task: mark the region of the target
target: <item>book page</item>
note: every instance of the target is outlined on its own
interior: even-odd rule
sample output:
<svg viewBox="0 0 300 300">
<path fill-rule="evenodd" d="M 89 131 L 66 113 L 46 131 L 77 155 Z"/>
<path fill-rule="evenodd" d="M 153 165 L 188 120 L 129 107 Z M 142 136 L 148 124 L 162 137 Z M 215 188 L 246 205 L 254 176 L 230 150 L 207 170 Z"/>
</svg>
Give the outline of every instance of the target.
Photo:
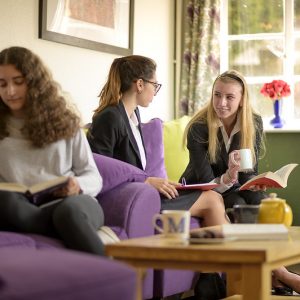
<svg viewBox="0 0 300 300">
<path fill-rule="evenodd" d="M 287 227 L 283 224 L 223 224 L 222 227 L 224 235 L 225 236 L 239 235 L 266 234 L 279 233 L 277 234 L 284 233 L 288 233 L 288 231 Z"/>
<path fill-rule="evenodd" d="M 288 239 L 288 231 L 287 227 L 283 224 L 223 224 L 222 226 L 224 237 L 234 237 L 240 240 L 267 240 Z"/>
<path fill-rule="evenodd" d="M 288 231 L 287 227 L 283 224 L 241 224 L 243 223 L 238 224 L 226 224 L 195 229 L 190 230 L 190 238 L 197 239 L 197 238 L 202 239 L 209 238 L 207 239 L 219 238 L 217 239 L 226 238 L 232 238 L 241 240 L 245 240 L 250 239 L 250 240 L 283 239 L 288 239 Z"/>
<path fill-rule="evenodd" d="M 69 180 L 68 177 L 62 176 L 55 178 L 54 179 L 43 182 L 36 184 L 29 188 L 29 190 L 31 194 L 35 194 L 36 193 L 50 188 L 53 187 L 59 186 L 65 183 Z"/>
<path fill-rule="evenodd" d="M 269 171 L 258 175 L 252 178 L 245 183 L 240 187 L 240 191 L 241 190 L 249 189 L 252 185 L 265 185 L 268 187 L 281 188 L 285 188 L 287 185 L 287 181 L 289 176 L 291 172 L 298 164 L 289 164 L 284 166 L 278 170 L 274 172 Z"/>
<path fill-rule="evenodd" d="M 266 172 L 261 174 L 260 174 L 250 179 L 240 187 L 240 190 L 242 190 L 250 188 L 251 186 L 258 185 L 274 186 L 274 182 L 276 187 L 277 186 L 276 182 L 281 182 L 281 178 L 279 176 L 272 172 Z M 281 187 L 281 184 L 280 185 Z"/>
<path fill-rule="evenodd" d="M 17 183 L 9 183 L 1 182 L 0 185 L 0 190 L 4 191 L 8 191 L 15 192 L 24 193 L 26 192 L 28 188 L 24 185 Z"/>
<path fill-rule="evenodd" d="M 283 167 L 276 171 L 274 173 L 279 176 L 286 186 L 288 178 L 291 172 L 298 164 L 289 164 L 284 166 Z"/>
</svg>

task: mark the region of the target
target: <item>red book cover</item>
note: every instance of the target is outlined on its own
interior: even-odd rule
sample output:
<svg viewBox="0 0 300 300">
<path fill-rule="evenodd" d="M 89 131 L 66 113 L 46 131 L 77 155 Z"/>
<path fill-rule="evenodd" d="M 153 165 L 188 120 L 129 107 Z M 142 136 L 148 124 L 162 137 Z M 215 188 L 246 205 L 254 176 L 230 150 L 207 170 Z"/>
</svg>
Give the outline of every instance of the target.
<svg viewBox="0 0 300 300">
<path fill-rule="evenodd" d="M 210 190 L 220 185 L 216 183 L 203 183 L 201 184 L 183 184 L 180 186 L 176 186 L 176 189 L 179 190 L 205 190 Z"/>
<path fill-rule="evenodd" d="M 246 190 L 255 185 L 264 185 L 268 188 L 285 188 L 287 185 L 287 181 L 289 176 L 292 171 L 298 164 L 289 164 L 282 167 L 276 171 L 275 172 L 271 172 L 271 171 L 260 174 L 252 178 L 245 183 L 240 187 L 240 190 Z"/>
</svg>

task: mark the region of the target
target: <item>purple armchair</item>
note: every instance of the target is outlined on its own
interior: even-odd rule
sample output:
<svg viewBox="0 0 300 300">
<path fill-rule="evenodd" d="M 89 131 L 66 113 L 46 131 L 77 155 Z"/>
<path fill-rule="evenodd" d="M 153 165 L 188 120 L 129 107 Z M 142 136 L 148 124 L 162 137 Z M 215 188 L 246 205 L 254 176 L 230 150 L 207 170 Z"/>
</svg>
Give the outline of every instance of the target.
<svg viewBox="0 0 300 300">
<path fill-rule="evenodd" d="M 97 198 L 103 209 L 105 217 L 105 225 L 110 227 L 116 233 L 120 239 L 125 239 L 153 235 L 154 231 L 152 224 L 152 216 L 160 211 L 160 198 L 158 192 L 149 185 L 145 184 L 146 174 L 140 169 L 118 160 L 100 155 L 94 153 L 94 158 L 97 165 L 103 178 L 103 189 Z M 144 283 L 143 291 L 145 300 L 153 297 L 153 280 L 154 282 L 153 270 L 148 270 Z"/>
<path fill-rule="evenodd" d="M 154 234 L 152 222 L 153 215 L 160 212 L 160 197 L 157 191 L 148 185 L 143 183 L 147 176 L 151 176 L 166 177 L 166 171 L 164 165 L 164 159 L 162 135 L 162 122 L 158 119 L 153 119 L 149 123 L 143 124 L 142 128 L 144 136 L 144 140 L 147 153 L 147 164 L 145 172 L 124 162 L 100 155 L 94 154 L 95 161 L 103 178 L 103 189 L 97 198 L 105 213 L 105 225 L 110 226 L 121 239 L 140 237 Z M 191 289 L 194 281 L 195 273 L 190 271 L 174 270 L 155 270 L 153 275 L 153 270 L 149 270 L 144 283 L 144 298 L 148 299 L 152 297 L 164 297 L 183 292 Z M 192 218 L 192 228 L 199 227 L 199 220 Z"/>
</svg>

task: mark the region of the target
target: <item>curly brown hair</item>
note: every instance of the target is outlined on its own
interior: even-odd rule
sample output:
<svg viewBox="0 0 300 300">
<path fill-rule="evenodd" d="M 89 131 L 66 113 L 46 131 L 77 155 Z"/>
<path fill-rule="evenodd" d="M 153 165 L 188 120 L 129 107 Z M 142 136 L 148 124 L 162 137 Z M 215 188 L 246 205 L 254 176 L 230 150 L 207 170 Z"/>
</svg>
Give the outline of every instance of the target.
<svg viewBox="0 0 300 300">
<path fill-rule="evenodd" d="M 23 134 L 31 141 L 34 146 L 38 147 L 42 147 L 59 140 L 73 137 L 80 127 L 80 119 L 78 115 L 67 106 L 67 102 L 64 97 L 60 94 L 61 90 L 59 84 L 53 80 L 51 73 L 39 57 L 28 49 L 21 47 L 11 47 L 5 49 L 0 52 L 0 65 L 13 65 L 24 76 L 27 87 L 27 91 L 25 107 L 25 124 L 22 130 Z M 9 109 L 0 96 L 0 141 L 9 135 L 6 125 L 8 116 L 11 114 Z"/>
</svg>

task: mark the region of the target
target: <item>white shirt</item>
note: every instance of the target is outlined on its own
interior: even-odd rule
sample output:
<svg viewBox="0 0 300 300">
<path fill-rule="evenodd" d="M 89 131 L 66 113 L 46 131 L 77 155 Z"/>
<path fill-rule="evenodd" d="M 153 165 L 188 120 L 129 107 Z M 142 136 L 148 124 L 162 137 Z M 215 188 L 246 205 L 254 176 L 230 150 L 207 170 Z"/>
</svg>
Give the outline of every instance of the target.
<svg viewBox="0 0 300 300">
<path fill-rule="evenodd" d="M 25 138 L 20 131 L 23 126 L 23 120 L 11 117 L 8 122 L 8 130 L 10 135 L 0 141 L 0 182 L 17 182 L 29 186 L 61 176 L 72 176 L 76 178 L 83 193 L 92 196 L 96 196 L 100 191 L 102 187 L 102 178 L 97 168 L 84 132 L 80 129 L 73 138 L 66 139 L 62 139 L 58 141 L 47 145 L 41 148 L 33 147 L 30 141 Z"/>
<path fill-rule="evenodd" d="M 225 146 L 228 154 L 233 137 L 236 133 L 240 131 L 240 114 L 237 115 L 237 120 L 232 131 L 231 132 L 230 136 L 228 136 L 223 124 L 220 119 L 218 122 L 218 127 L 220 128 Z M 215 178 L 212 182 L 220 183 L 220 186 L 215 189 L 217 191 L 221 193 L 225 192 L 227 190 L 233 186 L 233 184 L 232 183 L 228 184 L 225 184 L 223 181 L 223 174 L 221 177 Z"/>
<path fill-rule="evenodd" d="M 146 163 L 146 157 L 145 150 L 143 144 L 142 139 L 138 126 L 138 120 L 134 111 L 133 114 L 129 117 L 128 117 L 131 128 L 137 144 L 138 146 L 139 151 L 143 168 L 145 171 Z"/>
</svg>

